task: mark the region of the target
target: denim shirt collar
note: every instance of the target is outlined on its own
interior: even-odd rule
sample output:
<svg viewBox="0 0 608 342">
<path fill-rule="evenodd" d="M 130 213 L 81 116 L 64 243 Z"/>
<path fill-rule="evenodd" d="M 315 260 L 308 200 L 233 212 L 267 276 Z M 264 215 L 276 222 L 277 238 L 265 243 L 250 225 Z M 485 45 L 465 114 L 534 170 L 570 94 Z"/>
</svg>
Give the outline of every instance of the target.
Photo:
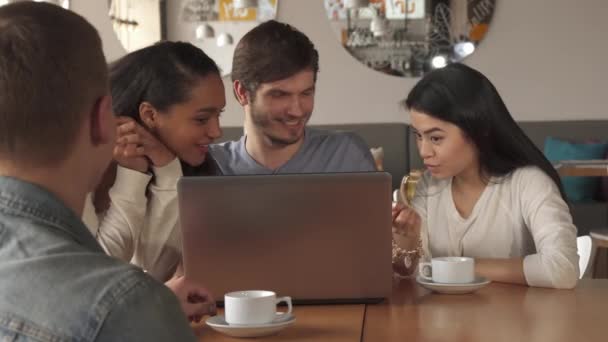
<svg viewBox="0 0 608 342">
<path fill-rule="evenodd" d="M 11 177 L 4 176 L 0 176 L 0 212 L 5 212 L 10 214 L 29 218 L 35 221 L 51 227 L 69 236 L 79 243 L 94 251 L 104 252 L 100 246 L 80 218 L 57 197 L 41 186 Z"/>
</svg>

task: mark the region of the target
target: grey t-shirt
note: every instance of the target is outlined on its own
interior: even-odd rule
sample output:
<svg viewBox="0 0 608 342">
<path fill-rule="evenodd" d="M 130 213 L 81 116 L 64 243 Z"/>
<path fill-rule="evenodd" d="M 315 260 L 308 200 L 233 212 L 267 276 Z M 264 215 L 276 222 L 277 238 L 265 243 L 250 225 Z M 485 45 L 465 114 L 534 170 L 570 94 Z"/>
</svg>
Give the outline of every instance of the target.
<svg viewBox="0 0 608 342">
<path fill-rule="evenodd" d="M 306 128 L 303 144 L 293 157 L 282 166 L 274 170 L 266 168 L 253 159 L 246 150 L 245 146 L 246 136 L 237 141 L 231 141 L 219 144 L 210 145 L 210 153 L 215 160 L 222 174 L 226 175 L 259 174 L 313 173 L 336 172 L 357 172 L 376 171 L 374 161 L 368 147 L 361 137 L 351 132 L 332 132 L 310 128 Z"/>
</svg>

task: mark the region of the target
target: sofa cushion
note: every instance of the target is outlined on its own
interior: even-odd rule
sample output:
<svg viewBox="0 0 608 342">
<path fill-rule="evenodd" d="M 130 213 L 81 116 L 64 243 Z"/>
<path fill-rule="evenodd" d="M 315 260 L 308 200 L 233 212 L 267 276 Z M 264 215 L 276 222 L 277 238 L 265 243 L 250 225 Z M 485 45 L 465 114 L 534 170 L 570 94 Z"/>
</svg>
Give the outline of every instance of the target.
<svg viewBox="0 0 608 342">
<path fill-rule="evenodd" d="M 382 146 L 379 147 L 372 147 L 371 146 L 370 151 L 374 160 L 376 168 L 379 171 L 384 171 L 384 150 Z"/>
<path fill-rule="evenodd" d="M 570 204 L 570 209 L 574 225 L 577 226 L 578 236 L 588 235 L 591 230 L 604 229 L 607 227 L 606 223 L 606 219 L 608 216 L 608 207 L 605 202 L 580 202 L 582 203 Z"/>
<path fill-rule="evenodd" d="M 544 152 L 547 158 L 552 162 L 557 162 L 563 160 L 576 160 L 603 159 L 608 148 L 608 143 L 575 143 L 548 136 L 545 141 Z M 571 202 L 593 201 L 598 192 L 600 179 L 597 177 L 562 177 L 562 181 L 566 195 Z"/>
</svg>

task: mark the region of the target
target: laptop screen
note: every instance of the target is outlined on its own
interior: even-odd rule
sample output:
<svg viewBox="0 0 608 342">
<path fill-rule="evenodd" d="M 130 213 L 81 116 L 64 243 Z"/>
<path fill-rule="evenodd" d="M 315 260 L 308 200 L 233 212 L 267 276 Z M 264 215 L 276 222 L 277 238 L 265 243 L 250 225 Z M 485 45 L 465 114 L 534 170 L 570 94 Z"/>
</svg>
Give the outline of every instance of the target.
<svg viewBox="0 0 608 342">
<path fill-rule="evenodd" d="M 296 301 L 333 302 L 356 302 L 389 296 L 391 289 L 391 175 L 383 172 L 341 173 L 192 177 L 183 177 L 178 184 L 178 197 L 183 240 L 184 268 L 187 276 L 201 282 L 220 300 L 226 292 L 254 289 L 272 290 L 278 294 L 290 296 Z"/>
</svg>

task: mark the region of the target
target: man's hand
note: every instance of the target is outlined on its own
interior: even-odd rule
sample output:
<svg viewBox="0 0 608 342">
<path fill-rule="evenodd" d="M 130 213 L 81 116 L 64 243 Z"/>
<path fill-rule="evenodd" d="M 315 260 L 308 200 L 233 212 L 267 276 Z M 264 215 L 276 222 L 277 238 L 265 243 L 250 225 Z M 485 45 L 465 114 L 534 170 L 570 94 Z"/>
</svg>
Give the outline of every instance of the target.
<svg viewBox="0 0 608 342">
<path fill-rule="evenodd" d="M 177 276 L 166 282 L 165 285 L 170 288 L 177 297 L 181 305 L 182 309 L 188 318 L 190 322 L 200 322 L 200 321 L 204 315 L 216 315 L 216 310 L 215 301 L 209 292 L 204 287 L 189 281 L 183 276 Z"/>
</svg>

